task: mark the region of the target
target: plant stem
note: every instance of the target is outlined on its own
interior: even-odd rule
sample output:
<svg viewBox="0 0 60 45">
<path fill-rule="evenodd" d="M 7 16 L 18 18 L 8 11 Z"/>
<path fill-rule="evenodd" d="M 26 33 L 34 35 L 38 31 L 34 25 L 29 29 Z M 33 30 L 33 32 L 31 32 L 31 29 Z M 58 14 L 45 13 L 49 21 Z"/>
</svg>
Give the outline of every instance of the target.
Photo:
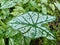
<svg viewBox="0 0 60 45">
<path fill-rule="evenodd" d="M 24 38 L 24 45 L 26 45 L 25 36 Z"/>
<path fill-rule="evenodd" d="M 5 45 L 9 45 L 9 38 L 5 38 L 4 41 L 5 41 Z"/>
</svg>

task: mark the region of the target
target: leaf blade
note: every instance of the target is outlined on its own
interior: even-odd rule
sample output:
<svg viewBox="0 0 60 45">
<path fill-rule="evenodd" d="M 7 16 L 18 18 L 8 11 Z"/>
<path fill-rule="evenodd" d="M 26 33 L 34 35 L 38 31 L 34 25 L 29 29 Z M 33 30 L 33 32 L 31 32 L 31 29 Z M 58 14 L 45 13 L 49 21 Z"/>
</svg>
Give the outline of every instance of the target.
<svg viewBox="0 0 60 45">
<path fill-rule="evenodd" d="M 27 19 L 28 21 L 30 20 L 31 22 L 25 24 L 20 24 L 20 26 L 24 26 L 24 25 L 27 25 L 27 27 L 24 28 L 24 29 L 20 29 L 20 31 L 22 31 L 22 33 L 26 31 L 29 29 L 29 31 L 23 34 L 25 36 L 30 38 L 46 37 L 46 38 L 50 39 L 50 38 L 48 38 L 50 36 L 50 37 L 52 37 L 52 40 L 54 40 L 53 36 L 54 37 L 53 34 L 51 32 L 49 32 L 49 30 L 42 26 L 42 24 L 44 24 L 49 22 L 51 22 L 55 20 L 55 16 L 50 16 L 50 15 L 43 15 L 39 13 L 39 17 L 38 17 L 38 13 L 35 12 L 27 12 L 27 13 L 23 14 L 15 18 L 15 19 L 12 19 L 10 22 L 7 23 L 12 27 L 13 27 L 14 29 L 17 28 L 19 30 L 18 27 L 20 28 L 18 23 L 17 23 L 14 24 L 14 22 L 17 22 L 17 21 L 20 22 L 20 21 L 17 20 L 17 18 L 19 17 L 19 20 L 21 19 L 22 16 L 24 16 L 24 18 L 23 17 L 21 21 L 24 23 L 25 23 Z M 31 17 L 30 18 L 28 18 L 29 17 L 29 13 Z M 47 32 L 49 34 L 49 36 L 47 36 Z M 35 22 L 33 23 L 32 20 Z M 31 27 L 31 29 L 28 28 Z M 14 25 L 15 27 L 12 26 Z M 34 17 L 36 17 L 35 19 Z M 24 18 L 26 18 L 26 20 Z M 12 25 L 11 23 L 13 23 Z M 38 28 L 37 30 L 36 28 Z M 28 15 L 28 17 L 27 16 Z M 15 25 L 15 24 L 17 24 Z M 32 19 L 31 18 L 32 18 Z M 24 20 L 23 19 L 24 19 Z M 30 19 L 31 19 L 31 20 Z M 13 20 L 14 20 L 14 21 Z M 25 20 L 25 21 L 24 21 Z M 38 21 L 37 20 L 38 20 Z M 37 21 L 37 22 L 36 22 Z M 31 22 L 32 22 L 32 23 Z M 40 22 L 40 23 L 39 22 Z M 38 24 L 39 23 L 39 24 Z M 23 31 L 22 30 L 23 30 Z"/>
</svg>

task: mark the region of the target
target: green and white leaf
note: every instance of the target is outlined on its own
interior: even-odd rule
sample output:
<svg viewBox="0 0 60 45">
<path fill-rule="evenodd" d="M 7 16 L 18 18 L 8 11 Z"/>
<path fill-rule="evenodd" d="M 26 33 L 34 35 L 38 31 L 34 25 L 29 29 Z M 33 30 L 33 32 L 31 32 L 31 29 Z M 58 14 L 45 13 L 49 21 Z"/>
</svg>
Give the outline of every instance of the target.
<svg viewBox="0 0 60 45">
<path fill-rule="evenodd" d="M 19 4 L 21 3 L 25 4 L 30 0 L 12 0 L 15 2 Z"/>
<path fill-rule="evenodd" d="M 7 1 L 7 2 L 2 5 L 1 5 L 0 9 L 3 9 L 10 8 L 16 5 L 17 4 L 13 1 Z"/>
<path fill-rule="evenodd" d="M 54 21 L 56 17 L 54 16 L 47 15 L 43 15 L 39 13 L 35 12 L 28 12 L 26 13 L 21 15 L 15 18 L 8 22 L 8 25 L 12 27 L 14 29 L 21 32 L 24 36 L 31 38 L 37 38 L 42 37 L 46 37 L 47 39 L 54 40 L 54 36 L 48 29 L 41 25 L 48 23 L 49 22 L 50 22 Z"/>
<path fill-rule="evenodd" d="M 12 0 L 17 3 L 21 3 L 23 1 L 21 0 Z"/>
</svg>

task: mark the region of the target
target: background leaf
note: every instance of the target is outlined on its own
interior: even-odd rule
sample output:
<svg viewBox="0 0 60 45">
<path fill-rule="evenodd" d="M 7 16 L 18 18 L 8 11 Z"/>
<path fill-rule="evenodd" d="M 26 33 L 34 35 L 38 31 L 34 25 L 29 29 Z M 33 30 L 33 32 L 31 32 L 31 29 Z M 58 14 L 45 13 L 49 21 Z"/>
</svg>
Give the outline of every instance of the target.
<svg viewBox="0 0 60 45">
<path fill-rule="evenodd" d="M 16 5 L 16 3 L 12 1 L 7 1 L 7 2 L 3 4 L 0 8 L 1 9 L 10 8 Z"/>
<path fill-rule="evenodd" d="M 58 2 L 54 3 L 55 5 L 58 9 L 59 11 L 60 9 L 60 3 Z"/>
<path fill-rule="evenodd" d="M 0 45 L 5 45 L 5 43 L 3 38 L 0 38 Z"/>
</svg>

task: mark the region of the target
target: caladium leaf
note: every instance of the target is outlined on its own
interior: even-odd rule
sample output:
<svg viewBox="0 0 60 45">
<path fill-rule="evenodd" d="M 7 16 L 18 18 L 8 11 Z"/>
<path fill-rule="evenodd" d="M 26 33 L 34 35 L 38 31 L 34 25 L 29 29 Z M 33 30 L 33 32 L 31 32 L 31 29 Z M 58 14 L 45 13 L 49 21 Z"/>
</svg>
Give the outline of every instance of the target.
<svg viewBox="0 0 60 45">
<path fill-rule="evenodd" d="M 23 14 L 15 18 L 8 22 L 8 26 L 9 24 L 13 29 L 21 31 L 22 34 L 27 37 L 33 38 L 46 37 L 48 39 L 54 40 L 52 39 L 54 39 L 54 35 L 46 28 L 43 26 L 42 25 L 44 24 L 52 21 L 55 20 L 55 16 L 45 15 L 35 12 L 30 12 Z"/>
<path fill-rule="evenodd" d="M 13 1 L 7 1 L 7 2 L 3 4 L 0 8 L 1 9 L 10 8 L 16 5 L 17 4 Z"/>
</svg>

